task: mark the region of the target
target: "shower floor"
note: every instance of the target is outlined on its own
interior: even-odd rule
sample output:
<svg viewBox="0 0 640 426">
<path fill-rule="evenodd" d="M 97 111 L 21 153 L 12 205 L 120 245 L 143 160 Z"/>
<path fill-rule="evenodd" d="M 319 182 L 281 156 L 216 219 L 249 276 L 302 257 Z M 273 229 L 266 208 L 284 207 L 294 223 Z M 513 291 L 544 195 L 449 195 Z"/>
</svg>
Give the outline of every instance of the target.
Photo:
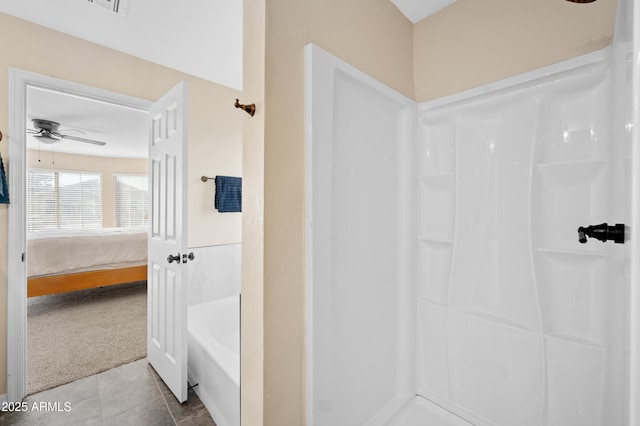
<svg viewBox="0 0 640 426">
<path fill-rule="evenodd" d="M 388 426 L 474 426 L 468 422 L 435 404 L 417 395 L 392 421 Z"/>
</svg>

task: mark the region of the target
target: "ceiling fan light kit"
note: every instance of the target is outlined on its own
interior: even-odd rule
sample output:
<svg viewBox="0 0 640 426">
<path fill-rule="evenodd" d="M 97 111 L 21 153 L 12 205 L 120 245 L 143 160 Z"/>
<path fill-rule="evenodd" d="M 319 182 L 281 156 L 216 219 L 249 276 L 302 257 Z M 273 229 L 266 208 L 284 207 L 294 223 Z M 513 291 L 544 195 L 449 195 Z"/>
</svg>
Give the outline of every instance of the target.
<svg viewBox="0 0 640 426">
<path fill-rule="evenodd" d="M 60 139 L 58 139 L 52 136 L 45 134 L 37 134 L 32 136 L 37 139 L 40 142 L 48 144 L 51 144 L 60 142 Z"/>
</svg>

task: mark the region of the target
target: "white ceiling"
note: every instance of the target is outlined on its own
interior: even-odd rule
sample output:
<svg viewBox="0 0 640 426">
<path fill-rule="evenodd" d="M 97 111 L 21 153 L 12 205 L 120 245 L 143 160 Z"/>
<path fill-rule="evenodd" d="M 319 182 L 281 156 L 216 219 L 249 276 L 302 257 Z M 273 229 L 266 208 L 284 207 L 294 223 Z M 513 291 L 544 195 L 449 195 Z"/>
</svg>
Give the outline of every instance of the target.
<svg viewBox="0 0 640 426">
<path fill-rule="evenodd" d="M 457 1 L 455 0 L 391 0 L 402 13 L 414 24 L 422 20 Z"/>
<path fill-rule="evenodd" d="M 123 158 L 147 158 L 148 145 L 146 112 L 141 111 L 58 92 L 33 87 L 29 87 L 27 91 L 27 126 L 29 130 L 34 128 L 31 120 L 35 118 L 50 120 L 60 123 L 59 133 L 73 136 L 104 141 L 106 145 L 102 146 L 65 139 L 53 145 L 42 143 L 27 133 L 27 149 L 41 150 L 41 154 L 53 151 L 57 152 L 96 156 Z"/>
<path fill-rule="evenodd" d="M 0 0 L 1 12 L 71 35 L 238 90 L 242 90 L 242 0 L 120 0 L 121 12 L 116 14 L 88 0 Z"/>
</svg>

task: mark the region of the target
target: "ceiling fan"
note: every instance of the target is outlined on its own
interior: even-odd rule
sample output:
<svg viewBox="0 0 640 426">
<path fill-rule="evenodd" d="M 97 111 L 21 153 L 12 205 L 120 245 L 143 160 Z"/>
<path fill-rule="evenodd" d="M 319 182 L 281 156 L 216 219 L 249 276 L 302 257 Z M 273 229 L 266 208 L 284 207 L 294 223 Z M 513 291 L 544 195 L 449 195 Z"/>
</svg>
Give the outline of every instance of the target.
<svg viewBox="0 0 640 426">
<path fill-rule="evenodd" d="M 32 134 L 34 138 L 43 143 L 50 144 L 58 143 L 61 139 L 65 139 L 88 143 L 102 146 L 106 145 L 106 142 L 80 137 L 60 133 L 59 128 L 60 124 L 51 120 L 41 119 L 32 119 L 33 124 L 36 129 L 28 129 L 28 132 Z"/>
</svg>

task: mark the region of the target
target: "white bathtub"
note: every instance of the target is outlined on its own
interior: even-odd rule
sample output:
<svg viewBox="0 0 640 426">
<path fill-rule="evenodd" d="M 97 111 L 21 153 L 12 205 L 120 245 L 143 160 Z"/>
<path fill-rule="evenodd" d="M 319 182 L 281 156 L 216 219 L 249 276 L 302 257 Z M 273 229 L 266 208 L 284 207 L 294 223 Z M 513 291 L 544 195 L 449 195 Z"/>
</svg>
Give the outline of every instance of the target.
<svg viewBox="0 0 640 426">
<path fill-rule="evenodd" d="M 226 298 L 189 306 L 188 311 L 188 327 L 189 331 L 188 346 L 188 376 L 191 384 L 199 384 L 194 389 L 212 416 L 218 426 L 240 426 L 240 367 L 239 348 L 240 344 L 239 321 L 239 294 Z"/>
</svg>

